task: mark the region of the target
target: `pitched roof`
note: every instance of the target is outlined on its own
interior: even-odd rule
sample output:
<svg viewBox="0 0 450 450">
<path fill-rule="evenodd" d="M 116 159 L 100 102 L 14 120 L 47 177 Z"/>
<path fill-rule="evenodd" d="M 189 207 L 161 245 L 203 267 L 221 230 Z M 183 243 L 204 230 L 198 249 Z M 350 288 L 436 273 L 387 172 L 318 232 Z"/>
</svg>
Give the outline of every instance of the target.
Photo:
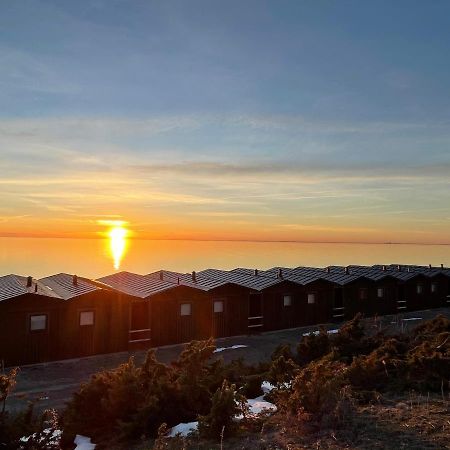
<svg viewBox="0 0 450 450">
<path fill-rule="evenodd" d="M 336 266 L 329 266 L 328 268 L 300 267 L 293 269 L 292 275 L 294 275 L 305 284 L 318 280 L 322 280 L 341 285 L 346 285 L 362 277 L 361 274 L 353 273 L 344 267 Z"/>
<path fill-rule="evenodd" d="M 398 270 L 398 266 L 395 264 L 395 270 L 393 264 L 389 269 L 385 266 L 354 266 L 349 266 L 350 270 L 363 274 L 367 277 L 373 280 L 377 280 L 382 279 L 388 277 L 394 278 L 402 281 L 406 281 L 421 275 L 421 273 L 412 271 L 402 270 Z"/>
<path fill-rule="evenodd" d="M 328 272 L 324 269 L 321 268 L 305 267 L 300 266 L 293 269 L 284 267 L 276 267 L 266 270 L 258 271 L 258 276 L 264 276 L 281 280 L 288 280 L 301 285 L 306 285 L 314 281 L 323 280 L 333 283 L 343 285 L 351 282 L 361 277 L 362 275 L 346 273 L 344 269 L 338 271 Z M 247 273 L 254 273 L 254 270 L 240 268 L 232 270 L 236 272 Z"/>
<path fill-rule="evenodd" d="M 48 296 L 51 297 L 58 297 L 58 295 L 43 285 L 39 280 L 31 279 L 31 286 L 27 287 L 28 277 L 12 274 L 4 276 L 0 277 L 0 301 L 10 299 L 29 293 Z"/>
<path fill-rule="evenodd" d="M 251 275 L 237 271 L 229 271 L 214 269 L 207 269 L 197 273 L 199 276 L 228 282 L 259 291 L 271 286 L 278 284 L 284 280 L 264 276 Z"/>
<path fill-rule="evenodd" d="M 99 278 L 96 281 L 100 282 L 116 290 L 135 297 L 146 298 L 177 286 L 175 283 L 158 279 L 151 276 L 146 276 L 134 273 L 124 271 Z"/>
<path fill-rule="evenodd" d="M 399 272 L 418 273 L 425 276 L 430 278 L 440 274 L 443 274 L 450 277 L 450 269 L 446 268 L 442 265 L 441 267 L 434 267 L 430 265 L 428 266 L 412 265 L 390 264 L 388 265 L 373 265 L 372 268 L 389 272 Z"/>
<path fill-rule="evenodd" d="M 231 284 L 226 281 L 210 278 L 200 273 L 195 275 L 195 282 L 193 279 L 192 274 L 187 273 L 183 273 L 165 270 L 161 270 L 145 275 L 155 279 L 172 282 L 178 285 L 182 285 L 198 289 L 205 291 L 209 291 L 214 289 L 229 284 Z"/>
<path fill-rule="evenodd" d="M 20 283 L 16 275 L 10 274 L 12 275 L 8 275 L 0 277 L 0 301 L 4 300 L 25 294 L 29 291 Z"/>
<path fill-rule="evenodd" d="M 89 280 L 82 277 L 77 277 L 77 283 L 74 285 L 74 275 L 64 273 L 60 273 L 39 279 L 39 282 L 47 288 L 53 291 L 56 295 L 65 300 L 68 300 L 101 289 Z"/>
</svg>

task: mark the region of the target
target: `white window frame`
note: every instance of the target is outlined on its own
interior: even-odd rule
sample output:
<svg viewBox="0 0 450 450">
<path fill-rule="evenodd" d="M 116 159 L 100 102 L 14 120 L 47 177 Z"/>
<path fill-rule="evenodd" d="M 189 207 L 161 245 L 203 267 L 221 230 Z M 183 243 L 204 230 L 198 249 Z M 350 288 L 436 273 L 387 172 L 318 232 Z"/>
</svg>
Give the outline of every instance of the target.
<svg viewBox="0 0 450 450">
<path fill-rule="evenodd" d="M 183 302 L 185 303 L 180 303 L 180 311 L 179 309 L 180 316 L 185 317 L 193 316 L 192 315 L 192 303 L 188 302 Z M 187 306 L 189 310 L 187 312 L 186 309 Z M 185 308 L 183 308 L 184 306 Z"/>
<path fill-rule="evenodd" d="M 30 332 L 34 332 L 45 331 L 48 329 L 48 315 L 46 314 L 31 314 L 29 317 L 29 328 Z M 44 318 L 44 327 L 35 328 L 33 325 L 33 318 Z"/>
<path fill-rule="evenodd" d="M 79 316 L 79 326 L 81 327 L 90 326 L 94 326 L 95 322 L 95 311 L 93 310 L 88 310 L 84 311 L 80 311 Z M 91 315 L 92 318 L 86 323 L 86 319 L 83 319 L 83 315 L 85 318 L 87 314 Z"/>
<path fill-rule="evenodd" d="M 283 295 L 283 306 L 286 307 L 291 307 L 292 305 L 292 295 L 290 294 L 287 294 Z"/>
<path fill-rule="evenodd" d="M 224 311 L 224 300 L 218 299 L 214 300 L 213 301 L 213 312 L 217 314 L 225 312 Z M 220 308 L 216 308 L 216 304 L 218 307 L 220 304 Z"/>
<path fill-rule="evenodd" d="M 307 302 L 310 306 L 311 305 L 316 303 L 316 293 L 314 292 L 312 292 L 307 294 Z"/>
</svg>

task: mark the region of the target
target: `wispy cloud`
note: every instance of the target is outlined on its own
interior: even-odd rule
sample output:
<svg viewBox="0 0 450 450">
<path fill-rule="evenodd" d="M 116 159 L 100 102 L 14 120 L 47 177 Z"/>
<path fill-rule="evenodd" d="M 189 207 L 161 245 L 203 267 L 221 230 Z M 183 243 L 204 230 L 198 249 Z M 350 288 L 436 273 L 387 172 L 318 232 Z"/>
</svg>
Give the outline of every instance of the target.
<svg viewBox="0 0 450 450">
<path fill-rule="evenodd" d="M 34 218 L 62 223 L 64 218 L 78 227 L 83 223 L 79 218 L 87 218 L 90 228 L 99 220 L 125 220 L 142 223 L 152 219 L 169 233 L 176 229 L 176 223 L 181 223 L 191 231 L 206 226 L 222 236 L 224 223 L 231 229 L 249 233 L 256 227 L 263 233 L 287 236 L 323 234 L 338 239 L 338 234 L 379 235 L 396 222 L 388 218 L 398 217 L 397 224 L 413 224 L 418 231 L 425 222 L 414 221 L 433 209 L 427 225 L 442 235 L 445 211 L 436 211 L 437 206 L 448 200 L 450 180 L 450 162 L 446 155 L 438 152 L 432 157 L 400 158 L 397 152 L 392 159 L 386 152 L 380 160 L 359 156 L 351 139 L 352 150 L 342 150 L 342 144 L 326 144 L 322 137 L 332 132 L 347 136 L 371 133 L 385 135 L 421 130 L 428 133 L 441 127 L 408 123 L 391 125 L 375 123 L 355 124 L 307 122 L 298 117 L 209 117 L 196 115 L 137 119 L 91 118 L 33 119 L 0 120 L 0 148 L 5 150 L 0 165 L 7 176 L 0 179 L 3 202 L 17 217 L 25 211 Z M 291 150 L 284 152 L 269 152 L 270 146 L 259 152 L 258 145 L 267 145 L 258 135 L 264 133 L 272 143 L 272 133 Z M 307 149 L 283 138 L 303 131 L 311 133 Z M 221 129 L 225 143 L 204 138 L 212 129 Z M 227 132 L 234 132 L 233 140 L 228 142 Z M 4 222 L 3 228 L 14 225 L 15 221 Z M 385 217 L 383 225 L 376 219 L 381 215 Z M 190 152 L 198 144 L 202 151 Z M 233 147 L 243 145 L 242 153 Z M 264 231 L 257 225 L 264 220 Z"/>
</svg>

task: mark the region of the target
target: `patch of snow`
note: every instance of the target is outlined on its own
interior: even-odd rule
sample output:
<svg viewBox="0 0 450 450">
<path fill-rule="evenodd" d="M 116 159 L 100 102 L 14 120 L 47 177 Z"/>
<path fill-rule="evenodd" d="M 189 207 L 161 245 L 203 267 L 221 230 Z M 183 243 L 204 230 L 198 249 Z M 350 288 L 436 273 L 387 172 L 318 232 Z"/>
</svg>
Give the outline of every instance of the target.
<svg viewBox="0 0 450 450">
<path fill-rule="evenodd" d="M 183 423 L 181 423 L 173 427 L 168 435 L 170 437 L 175 437 L 176 435 L 187 436 L 191 433 L 197 431 L 198 426 L 198 422 L 196 420 L 195 422 Z"/>
<path fill-rule="evenodd" d="M 303 336 L 307 336 L 311 334 L 317 335 L 316 336 L 320 334 L 320 332 L 319 330 L 311 332 L 303 333 Z M 328 332 L 326 333 L 330 334 L 334 334 L 338 333 L 339 329 L 331 329 L 326 331 Z"/>
<path fill-rule="evenodd" d="M 250 413 L 255 415 L 259 414 L 263 412 L 269 412 L 269 411 L 273 412 L 277 411 L 277 406 L 263 399 L 264 395 L 253 399 L 248 399 L 247 401 L 247 405 L 248 403 Z"/>
<path fill-rule="evenodd" d="M 264 400 L 264 394 L 254 399 L 247 399 L 247 405 L 250 417 L 254 417 L 262 413 L 269 412 L 276 412 L 277 410 L 276 405 Z M 238 414 L 240 415 L 235 416 L 235 420 L 238 421 L 243 419 L 243 414 Z"/>
<path fill-rule="evenodd" d="M 272 391 L 276 386 L 272 385 L 271 383 L 267 381 L 263 381 L 261 385 L 261 388 L 264 393 L 265 394 L 266 394 Z"/>
<path fill-rule="evenodd" d="M 62 433 L 62 431 L 60 430 L 55 430 L 51 428 L 47 428 L 42 431 L 41 436 L 39 442 L 44 442 L 44 440 L 48 440 L 48 444 L 52 445 L 56 445 L 59 444 Z M 20 442 L 26 443 L 31 439 L 35 439 L 38 437 L 39 433 L 35 433 L 31 435 L 26 437 L 25 436 L 20 438 Z"/>
<path fill-rule="evenodd" d="M 234 345 L 230 347 L 221 347 L 217 348 L 212 352 L 214 353 L 218 353 L 223 351 L 233 349 L 246 348 L 249 346 L 245 345 Z"/>
<path fill-rule="evenodd" d="M 91 438 L 81 435 L 76 435 L 74 442 L 75 446 L 76 444 L 75 450 L 94 450 L 96 446 L 96 444 L 91 443 Z"/>
<path fill-rule="evenodd" d="M 277 412 L 277 406 L 265 400 L 264 401 L 264 396 L 276 387 L 267 381 L 263 381 L 261 387 L 264 393 L 263 395 L 253 399 L 247 399 L 247 404 L 251 417 L 266 412 Z M 181 423 L 173 427 L 167 437 L 174 437 L 178 435 L 183 436 L 187 436 L 191 433 L 197 431 L 198 427 L 198 422 Z M 243 415 L 239 414 L 234 419 L 238 421 L 243 419 Z"/>
</svg>

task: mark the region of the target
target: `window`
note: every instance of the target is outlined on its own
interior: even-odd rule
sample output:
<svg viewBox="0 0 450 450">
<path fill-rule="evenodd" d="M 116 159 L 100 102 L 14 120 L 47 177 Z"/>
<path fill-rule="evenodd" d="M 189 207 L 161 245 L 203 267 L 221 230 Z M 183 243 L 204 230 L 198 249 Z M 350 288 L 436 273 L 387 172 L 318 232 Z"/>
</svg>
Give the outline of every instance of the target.
<svg viewBox="0 0 450 450">
<path fill-rule="evenodd" d="M 31 315 L 30 318 L 30 331 L 39 331 L 46 330 L 47 328 L 47 315 Z"/>
<path fill-rule="evenodd" d="M 81 313 L 80 311 L 79 324 L 81 326 L 93 326 L 94 324 L 94 311 L 82 311 Z"/>
<path fill-rule="evenodd" d="M 307 300 L 308 304 L 314 304 L 316 299 L 316 294 L 314 293 L 309 293 L 307 297 Z"/>
<path fill-rule="evenodd" d="M 216 300 L 218 301 L 214 301 L 213 308 L 214 313 L 222 313 L 224 309 L 224 302 L 220 300 Z"/>
<path fill-rule="evenodd" d="M 368 297 L 368 289 L 366 288 L 360 288 L 359 291 L 359 299 L 362 300 L 366 300 Z"/>
<path fill-rule="evenodd" d="M 438 289 L 437 290 L 437 286 L 438 288 L 437 283 L 432 283 L 431 286 L 431 291 L 432 293 L 436 293 Z"/>
<path fill-rule="evenodd" d="M 283 298 L 283 303 L 284 307 L 287 307 L 292 305 L 292 299 L 291 295 L 284 295 Z"/>
<path fill-rule="evenodd" d="M 377 297 L 379 298 L 383 298 L 384 296 L 384 288 L 378 288 L 377 291 Z"/>
<path fill-rule="evenodd" d="M 417 284 L 416 289 L 417 294 L 422 294 L 423 292 L 423 285 L 421 284 Z"/>
<path fill-rule="evenodd" d="M 191 314 L 191 304 L 189 303 L 184 303 L 180 305 L 180 315 L 183 316 L 190 316 Z"/>
</svg>

